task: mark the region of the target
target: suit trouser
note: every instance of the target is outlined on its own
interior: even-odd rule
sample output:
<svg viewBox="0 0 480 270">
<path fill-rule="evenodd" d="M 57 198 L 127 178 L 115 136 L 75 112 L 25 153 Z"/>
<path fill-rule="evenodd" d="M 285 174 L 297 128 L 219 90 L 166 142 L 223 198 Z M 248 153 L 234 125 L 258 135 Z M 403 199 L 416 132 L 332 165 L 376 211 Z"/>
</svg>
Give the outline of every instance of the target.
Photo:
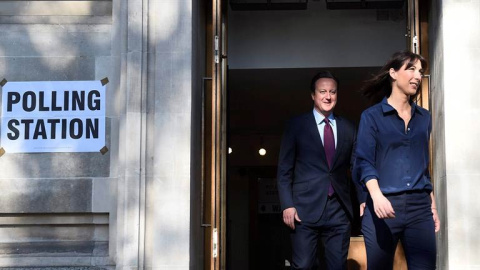
<svg viewBox="0 0 480 270">
<path fill-rule="evenodd" d="M 328 199 L 325 209 L 320 220 L 314 223 L 308 223 L 304 222 L 295 224 L 295 230 L 291 230 L 292 252 L 292 269 L 318 269 L 318 264 L 317 256 L 318 240 L 322 240 L 325 250 L 325 260 L 328 270 L 342 270 L 347 269 L 347 258 L 350 241 L 351 224 L 343 207 L 335 195 Z"/>
<path fill-rule="evenodd" d="M 372 199 L 368 196 L 365 212 L 362 221 L 362 231 L 364 236 L 367 254 L 367 264 L 369 270 L 387 270 L 393 268 L 394 255 L 399 239 L 402 243 L 409 270 L 427 270 L 436 268 L 436 248 L 433 215 L 431 209 L 431 200 L 429 192 L 425 191 L 414 191 L 390 195 L 386 195 L 392 206 L 395 212 L 395 218 L 389 219 L 379 219 L 376 215 L 374 211 Z"/>
</svg>

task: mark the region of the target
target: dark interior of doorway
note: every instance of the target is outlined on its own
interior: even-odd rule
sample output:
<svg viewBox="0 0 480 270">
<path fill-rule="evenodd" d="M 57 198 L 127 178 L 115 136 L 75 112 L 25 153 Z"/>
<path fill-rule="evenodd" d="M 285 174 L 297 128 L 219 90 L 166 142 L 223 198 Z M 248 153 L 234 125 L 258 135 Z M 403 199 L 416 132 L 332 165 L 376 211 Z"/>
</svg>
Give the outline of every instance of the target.
<svg viewBox="0 0 480 270">
<path fill-rule="evenodd" d="M 275 188 L 276 169 L 280 142 L 285 123 L 290 118 L 313 109 L 309 88 L 310 80 L 318 71 L 327 69 L 333 72 L 340 80 L 338 103 L 335 112 L 357 123 L 361 113 L 369 104 L 359 91 L 362 83 L 374 73 L 378 71 L 380 67 L 358 67 L 340 68 L 331 68 L 260 69 L 234 69 L 228 71 L 228 132 L 228 146 L 233 151 L 228 155 L 227 164 L 227 269 L 289 269 L 285 262 L 290 260 L 290 243 L 288 230 L 283 225 Z M 359 234 L 359 220 L 354 223 L 353 235 Z M 258 152 L 260 148 L 266 149 L 266 155 L 262 156 Z"/>
</svg>

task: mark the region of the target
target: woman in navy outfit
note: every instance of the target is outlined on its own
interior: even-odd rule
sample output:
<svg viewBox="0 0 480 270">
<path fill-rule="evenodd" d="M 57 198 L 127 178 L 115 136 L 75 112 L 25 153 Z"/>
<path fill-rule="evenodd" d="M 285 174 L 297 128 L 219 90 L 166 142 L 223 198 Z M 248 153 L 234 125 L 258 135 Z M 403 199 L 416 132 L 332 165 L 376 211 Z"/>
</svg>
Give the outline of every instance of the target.
<svg viewBox="0 0 480 270">
<path fill-rule="evenodd" d="M 359 182 L 368 192 L 366 203 L 361 205 L 361 215 L 363 212 L 362 227 L 366 247 L 368 270 L 383 270 L 392 269 L 395 251 L 399 240 L 402 242 L 409 270 L 427 270 L 436 268 L 436 251 L 435 234 L 439 229 L 440 225 L 428 169 L 429 161 L 429 140 L 431 129 L 431 117 L 428 111 L 413 103 L 420 90 L 421 79 L 427 64 L 423 57 L 408 51 L 402 51 L 394 54 L 377 75 L 367 82 L 364 92 L 366 96 L 377 100 L 377 104 L 367 109 L 362 113 L 358 132 L 354 174 Z"/>
</svg>

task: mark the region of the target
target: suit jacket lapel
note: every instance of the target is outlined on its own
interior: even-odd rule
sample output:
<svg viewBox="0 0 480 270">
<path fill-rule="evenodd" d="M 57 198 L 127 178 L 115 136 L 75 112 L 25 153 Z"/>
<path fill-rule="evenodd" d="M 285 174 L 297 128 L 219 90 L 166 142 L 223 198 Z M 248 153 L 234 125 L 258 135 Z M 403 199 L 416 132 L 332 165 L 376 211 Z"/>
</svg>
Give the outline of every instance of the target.
<svg viewBox="0 0 480 270">
<path fill-rule="evenodd" d="M 342 153 L 344 145 L 344 137 L 345 133 L 343 129 L 344 129 L 344 124 L 341 117 L 335 117 L 335 119 L 337 126 L 337 131 L 336 146 L 334 159 L 333 166 L 331 167 L 335 167 L 336 163 L 337 160 Z"/>
</svg>

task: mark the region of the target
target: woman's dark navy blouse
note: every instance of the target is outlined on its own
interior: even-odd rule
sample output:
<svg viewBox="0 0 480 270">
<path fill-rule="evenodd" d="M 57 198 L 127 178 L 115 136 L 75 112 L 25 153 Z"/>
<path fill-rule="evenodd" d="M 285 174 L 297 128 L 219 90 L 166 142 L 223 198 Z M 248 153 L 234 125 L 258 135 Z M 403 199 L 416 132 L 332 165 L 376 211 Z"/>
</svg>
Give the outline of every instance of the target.
<svg viewBox="0 0 480 270">
<path fill-rule="evenodd" d="M 358 133 L 353 174 L 363 187 L 370 179 L 377 179 L 382 193 L 387 194 L 416 190 L 424 190 L 431 191 L 432 187 L 428 170 L 429 160 L 429 140 L 431 129 L 431 116 L 427 110 L 412 103 L 411 119 L 406 129 L 403 120 L 392 106 L 387 103 L 387 99 L 385 97 L 381 102 L 369 108 L 362 113 Z"/>
</svg>

